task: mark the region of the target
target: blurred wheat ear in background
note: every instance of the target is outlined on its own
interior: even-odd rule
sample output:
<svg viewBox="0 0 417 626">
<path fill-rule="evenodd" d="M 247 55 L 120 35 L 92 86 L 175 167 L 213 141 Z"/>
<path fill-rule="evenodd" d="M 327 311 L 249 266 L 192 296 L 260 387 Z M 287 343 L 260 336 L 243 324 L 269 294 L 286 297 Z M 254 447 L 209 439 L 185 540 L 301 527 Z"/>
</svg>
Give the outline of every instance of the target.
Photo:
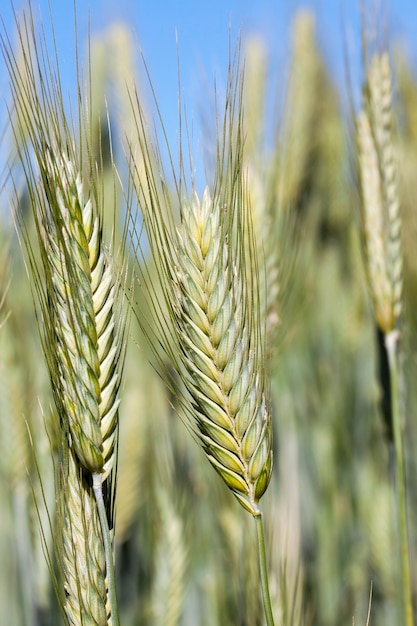
<svg viewBox="0 0 417 626">
<path fill-rule="evenodd" d="M 382 394 L 386 401 L 385 415 L 388 438 L 394 441 L 396 475 L 394 484 L 398 522 L 399 547 L 401 566 L 404 623 L 413 626 L 412 587 L 410 569 L 406 492 L 406 480 L 403 445 L 403 431 L 405 423 L 404 406 L 404 384 L 400 354 L 402 299 L 403 286 L 402 265 L 401 219 L 397 167 L 392 128 L 392 91 L 390 61 L 387 52 L 372 54 L 365 67 L 366 81 L 363 92 L 363 107 L 357 118 L 357 137 L 361 201 L 362 232 L 369 291 L 372 299 L 374 314 L 380 345 L 380 360 L 387 363 L 388 375 L 384 376 L 384 366 L 379 367 Z"/>
<path fill-rule="evenodd" d="M 119 392 L 125 349 L 126 314 L 123 306 L 125 271 L 115 256 L 118 252 L 104 244 L 102 231 L 103 205 L 99 179 L 100 163 L 92 160 L 85 98 L 80 96 L 78 113 L 81 139 L 77 141 L 72 123 L 66 117 L 59 76 L 58 60 L 49 58 L 43 34 L 37 35 L 30 11 L 17 26 L 24 64 L 18 64 L 6 35 L 2 39 L 3 54 L 9 73 L 16 116 L 12 118 L 15 135 L 28 137 L 20 146 L 18 155 L 24 171 L 38 238 L 38 251 L 32 245 L 20 206 L 16 204 L 16 215 L 25 245 L 42 343 L 52 387 L 56 410 L 55 434 L 59 451 L 56 472 L 56 493 L 57 519 L 55 530 L 55 556 L 58 573 L 56 584 L 59 599 L 69 624 L 119 624 L 113 569 L 113 518 L 117 454 Z M 55 566 L 50 560 L 51 574 Z"/>
</svg>

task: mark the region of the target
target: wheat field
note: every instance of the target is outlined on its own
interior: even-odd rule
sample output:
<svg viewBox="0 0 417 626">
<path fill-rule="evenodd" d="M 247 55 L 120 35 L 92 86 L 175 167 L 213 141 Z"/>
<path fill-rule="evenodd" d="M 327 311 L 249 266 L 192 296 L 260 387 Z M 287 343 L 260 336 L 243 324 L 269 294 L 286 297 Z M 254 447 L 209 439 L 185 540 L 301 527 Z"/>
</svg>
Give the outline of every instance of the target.
<svg viewBox="0 0 417 626">
<path fill-rule="evenodd" d="M 171 145 L 150 71 L 128 29 L 118 24 L 100 38 L 76 42 L 74 65 L 79 92 L 72 100 L 61 81 L 60 60 L 31 9 L 16 17 L 16 38 L 0 27 L 1 64 L 8 77 L 7 123 L 2 139 L 0 238 L 0 623 L 15 626 L 89 625 L 118 626 L 326 626 L 345 625 L 413 626 L 417 612 L 417 472 L 417 315 L 417 221 L 413 201 L 417 167 L 417 82 L 406 56 L 372 28 L 358 34 L 361 71 L 347 71 L 344 93 L 335 86 L 319 44 L 313 13 L 302 9 L 293 15 L 285 81 L 272 81 L 267 48 L 259 37 L 231 40 L 228 66 L 208 93 L 201 111 L 205 184 L 196 176 L 187 107 L 179 92 L 178 145 Z"/>
</svg>

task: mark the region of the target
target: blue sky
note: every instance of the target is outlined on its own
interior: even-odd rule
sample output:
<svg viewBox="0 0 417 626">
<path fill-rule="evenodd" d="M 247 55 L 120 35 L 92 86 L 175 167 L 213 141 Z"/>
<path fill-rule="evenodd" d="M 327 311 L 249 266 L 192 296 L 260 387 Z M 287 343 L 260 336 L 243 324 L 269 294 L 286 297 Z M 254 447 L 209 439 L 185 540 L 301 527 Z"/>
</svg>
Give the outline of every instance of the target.
<svg viewBox="0 0 417 626">
<path fill-rule="evenodd" d="M 359 0 L 204 0 L 79 0 L 77 10 L 81 33 L 86 33 L 89 18 L 93 33 L 103 31 L 114 20 L 124 21 L 137 35 L 149 63 L 155 65 L 157 74 L 163 75 L 170 66 L 169 59 L 175 56 L 175 31 L 179 34 L 182 66 L 202 61 L 208 71 L 211 66 L 222 65 L 227 57 L 229 23 L 235 32 L 240 28 L 245 33 L 258 33 L 262 35 L 274 54 L 286 43 L 286 35 L 292 15 L 301 6 L 310 7 L 316 12 L 319 32 L 325 49 L 330 58 L 340 58 L 341 29 L 340 22 L 341 6 L 349 24 L 356 26 Z M 417 0 L 387 0 L 390 27 L 393 34 L 403 38 L 416 48 L 417 22 Z M 50 0 L 56 29 L 63 47 L 71 48 L 73 39 L 73 0 Z M 0 11 L 7 28 L 12 28 L 13 19 L 9 0 L 0 0 Z M 35 15 L 40 12 L 48 21 L 48 0 L 32 0 Z M 18 0 L 14 0 L 15 7 L 19 8 L 25 4 Z M 370 6 L 378 0 L 366 0 Z"/>
<path fill-rule="evenodd" d="M 340 19 L 343 12 L 348 31 L 358 34 L 358 0 L 232 0 L 92 0 L 79 0 L 77 11 L 81 44 L 87 37 L 89 19 L 93 36 L 103 33 L 113 21 L 126 23 L 143 50 L 159 100 L 165 122 L 171 133 L 176 123 L 177 83 L 176 34 L 178 33 L 182 80 L 182 89 L 188 110 L 193 116 L 193 107 L 198 102 L 202 71 L 210 80 L 215 74 L 221 78 L 226 74 L 228 60 L 229 28 L 233 39 L 240 29 L 244 35 L 258 34 L 263 37 L 271 59 L 279 73 L 281 66 L 284 72 L 288 49 L 288 36 L 292 15 L 301 6 L 313 8 L 317 16 L 317 27 L 320 43 L 335 81 L 343 80 L 343 30 Z M 71 88 L 71 71 L 74 66 L 74 53 L 73 0 L 50 0 L 59 47 L 58 51 L 64 84 L 64 92 Z M 417 63 L 417 0 L 392 0 L 388 5 L 390 39 L 400 39 L 407 44 L 412 62 Z M 9 0 L 0 0 L 0 14 L 9 33 L 13 33 L 13 17 Z M 35 15 L 41 13 L 45 23 L 49 22 L 48 0 L 31 0 Z M 7 81 L 0 61 L 0 98 L 7 96 Z M 24 4 L 18 0 L 14 0 L 17 10 Z M 369 5 L 376 0 L 368 0 Z"/>
</svg>

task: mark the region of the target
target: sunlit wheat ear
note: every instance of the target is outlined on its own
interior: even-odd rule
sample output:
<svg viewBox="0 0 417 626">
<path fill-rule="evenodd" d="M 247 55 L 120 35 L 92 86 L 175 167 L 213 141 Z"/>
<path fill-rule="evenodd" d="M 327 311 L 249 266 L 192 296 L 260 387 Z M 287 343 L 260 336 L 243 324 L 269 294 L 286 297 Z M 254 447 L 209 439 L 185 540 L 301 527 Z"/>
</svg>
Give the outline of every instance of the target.
<svg viewBox="0 0 417 626">
<path fill-rule="evenodd" d="M 56 381 L 71 437 L 71 444 L 81 465 L 92 473 L 101 473 L 104 481 L 114 466 L 119 401 L 118 394 L 122 366 L 123 342 L 117 317 L 120 295 L 111 258 L 102 245 L 100 220 L 90 198 L 85 198 L 80 174 L 76 172 L 72 162 L 62 153 L 57 152 L 53 160 L 51 152 L 47 149 L 44 169 L 45 183 L 56 190 L 49 222 L 46 214 L 43 233 L 45 249 L 52 289 L 49 298 L 56 340 L 55 373 Z"/>
<path fill-rule="evenodd" d="M 142 157 L 132 174 L 142 211 L 149 242 L 161 282 L 163 302 L 146 271 L 139 266 L 142 282 L 147 291 L 158 329 L 154 335 L 149 324 L 147 332 L 157 354 L 160 345 L 171 360 L 181 382 L 172 381 L 188 426 L 201 445 L 208 459 L 243 506 L 254 515 L 260 515 L 258 503 L 269 483 L 272 467 L 272 430 L 265 362 L 265 335 L 261 326 L 264 320 L 260 310 L 258 266 L 248 200 L 242 169 L 243 160 L 242 77 L 235 67 L 230 67 L 223 120 L 216 128 L 217 153 L 216 172 L 212 193 L 206 188 L 201 200 L 195 190 L 188 192 L 183 168 L 176 180 L 177 199 L 180 213 L 180 225 L 175 225 L 175 214 L 159 156 L 159 147 L 150 143 L 142 109 L 137 120 Z"/>
<path fill-rule="evenodd" d="M 65 611 L 68 622 L 71 626 L 79 626 L 84 623 L 96 626 L 107 626 L 108 622 L 106 567 L 105 553 L 101 536 L 100 524 L 97 507 L 91 487 L 86 482 L 85 472 L 81 469 L 72 449 L 68 455 L 67 463 L 62 466 L 61 495 L 60 503 L 62 519 L 62 566 L 64 571 Z"/>
<path fill-rule="evenodd" d="M 46 148 L 41 168 L 47 202 L 38 224 L 47 286 L 47 297 L 43 312 L 47 330 L 45 349 L 61 424 L 62 470 L 66 476 L 59 491 L 59 501 L 61 505 L 62 558 L 60 563 L 66 592 L 65 611 L 74 625 L 91 618 L 95 624 L 107 624 L 106 612 L 117 612 L 114 588 L 111 539 L 109 531 L 113 526 L 116 450 L 118 427 L 119 387 L 124 354 L 124 318 L 121 308 L 121 289 L 110 251 L 106 251 L 102 243 L 100 218 L 91 197 L 85 196 L 81 176 L 71 159 L 56 147 L 53 159 L 51 149 Z M 107 611 L 107 584 L 111 608 Z M 68 471 L 64 462 L 69 456 Z M 101 491 L 104 482 L 105 502 Z M 89 582 L 91 587 L 80 591 Z"/>
<path fill-rule="evenodd" d="M 45 35 L 42 31 L 38 37 L 30 7 L 20 23 L 16 22 L 20 46 L 24 50 L 22 71 L 6 33 L 0 37 L 2 52 L 8 70 L 14 108 L 18 113 L 11 120 L 15 137 L 25 137 L 18 147 L 18 155 L 24 172 L 39 245 L 40 258 L 30 238 L 22 209 L 16 200 L 16 212 L 31 271 L 32 290 L 59 423 L 56 427 L 60 453 L 59 472 L 56 481 L 56 502 L 59 512 L 54 537 L 58 569 L 67 595 L 60 603 L 72 624 L 107 623 L 106 616 L 110 612 L 112 625 L 119 626 L 115 591 L 112 541 L 118 426 L 119 391 L 125 351 L 125 317 L 123 305 L 125 271 L 117 265 L 114 248 L 105 248 L 102 239 L 102 226 L 104 201 L 103 162 L 93 158 L 90 108 L 81 88 L 80 70 L 77 66 L 79 142 L 75 140 L 75 120 L 66 116 L 58 60 L 49 56 Z M 86 588 L 81 602 L 80 587 L 90 582 L 92 589 Z M 100 550 L 105 553 L 104 565 L 95 555 Z M 72 610 L 73 606 L 79 606 L 78 619 Z M 94 598 L 90 605 L 90 592 Z"/>
<path fill-rule="evenodd" d="M 300 202 L 306 177 L 308 173 L 309 163 L 315 140 L 314 130 L 317 123 L 317 104 L 319 100 L 316 95 L 322 88 L 322 84 L 320 80 L 320 60 L 316 38 L 316 22 L 313 11 L 306 9 L 302 9 L 296 12 L 292 26 L 292 39 L 291 64 L 286 98 L 287 102 L 284 114 L 284 121 L 282 132 L 280 186 L 281 201 L 285 207 L 291 207 Z"/>
<path fill-rule="evenodd" d="M 359 160 L 359 168 L 362 200 L 361 207 L 369 284 L 374 304 L 376 318 L 379 328 L 386 334 L 395 328 L 401 313 L 402 275 L 401 232 L 401 220 L 397 184 L 397 169 L 391 132 L 392 118 L 391 104 L 392 90 L 388 54 L 374 54 L 370 62 L 364 94 L 363 108 L 357 118 L 357 137 Z"/>
<path fill-rule="evenodd" d="M 23 165 L 37 230 L 41 256 L 40 263 L 32 247 L 21 212 L 17 211 L 39 302 L 44 330 L 43 346 L 60 418 L 70 434 L 71 444 L 81 465 L 88 471 L 100 474 L 105 481 L 114 466 L 117 431 L 118 392 L 124 357 L 124 316 L 121 312 L 122 294 L 122 280 L 113 260 L 114 251 L 105 249 L 102 240 L 103 199 L 100 195 L 100 164 L 93 163 L 91 157 L 92 138 L 89 130 L 88 107 L 79 84 L 78 120 L 80 127 L 80 145 L 75 145 L 74 121 L 66 117 L 57 58 L 49 58 L 44 33 L 38 35 L 30 8 L 21 23 L 16 23 L 23 62 L 16 57 L 6 34 L 0 40 L 3 55 L 9 75 L 15 114 L 11 119 L 15 135 L 28 137 L 17 154 Z"/>
<path fill-rule="evenodd" d="M 254 319 L 250 318 L 251 307 L 248 299 L 245 269 L 239 251 L 232 242 L 239 234 L 233 232 L 229 212 L 234 209 L 212 201 L 207 188 L 201 202 L 195 193 L 190 203 L 184 203 L 182 224 L 177 236 L 178 265 L 175 295 L 177 331 L 182 361 L 187 373 L 185 384 L 191 395 L 198 436 L 209 460 L 244 507 L 256 515 L 258 502 L 268 485 L 272 463 L 271 440 L 271 420 L 264 385 L 260 348 L 255 343 L 256 339 L 253 327 Z"/>
</svg>

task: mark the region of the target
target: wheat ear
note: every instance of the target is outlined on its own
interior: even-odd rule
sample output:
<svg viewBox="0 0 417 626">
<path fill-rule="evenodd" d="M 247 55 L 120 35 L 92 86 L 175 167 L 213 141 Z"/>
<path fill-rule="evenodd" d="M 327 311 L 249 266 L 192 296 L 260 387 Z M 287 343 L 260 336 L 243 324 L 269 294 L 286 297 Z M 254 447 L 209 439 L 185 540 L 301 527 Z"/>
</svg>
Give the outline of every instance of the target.
<svg viewBox="0 0 417 626">
<path fill-rule="evenodd" d="M 180 622 L 185 596 L 185 585 L 188 556 L 185 541 L 184 523 L 171 498 L 173 490 L 158 485 L 156 496 L 158 508 L 160 528 L 155 553 L 155 575 L 152 592 L 151 611 L 155 623 L 165 626 L 177 626 Z"/>
<path fill-rule="evenodd" d="M 230 243 L 233 239 L 229 215 L 232 210 L 211 199 L 207 188 L 201 203 L 195 193 L 192 202 L 184 203 L 182 224 L 177 234 L 178 264 L 173 284 L 177 319 L 177 333 L 181 348 L 181 359 L 187 374 L 185 383 L 192 397 L 198 434 L 207 457 L 243 506 L 255 516 L 259 510 L 257 504 L 268 485 L 272 462 L 271 439 L 271 421 L 262 372 L 261 353 L 255 343 L 246 290 L 245 273 L 240 256 Z"/>
<path fill-rule="evenodd" d="M 142 281 L 150 293 L 151 308 L 159 328 L 154 336 L 150 327 L 146 329 L 157 353 L 160 344 L 171 361 L 184 386 L 174 381 L 173 386 L 182 406 L 187 425 L 201 445 L 208 459 L 243 507 L 257 519 L 264 598 L 268 624 L 273 622 L 267 585 L 265 552 L 261 514 L 258 504 L 269 483 L 272 467 L 272 429 L 265 361 L 265 334 L 261 326 L 258 268 L 248 200 L 242 170 L 243 131 L 242 110 L 242 75 L 230 71 L 223 126 L 217 129 L 217 173 L 212 193 L 207 186 L 201 201 L 195 190 L 190 194 L 185 193 L 184 171 L 177 182 L 177 196 L 181 224 L 175 225 L 173 208 L 161 162 L 155 161 L 159 149 L 149 143 L 144 116 L 139 105 L 138 134 L 143 160 L 133 168 L 132 179 L 136 187 L 153 256 L 161 280 L 164 305 L 160 300 L 156 287 L 151 284 L 143 266 L 139 265 Z"/>
<path fill-rule="evenodd" d="M 359 160 L 359 168 L 362 198 L 362 213 L 363 227 L 369 285 L 373 300 L 377 324 L 383 333 L 387 334 L 397 326 L 401 311 L 402 280 L 401 229 L 400 208 L 397 185 L 397 167 L 394 153 L 391 128 L 392 108 L 391 100 L 392 92 L 388 53 L 374 55 L 371 60 L 364 95 L 364 105 L 357 119 L 357 137 Z"/>
<path fill-rule="evenodd" d="M 89 571 L 93 588 L 105 589 L 108 583 L 109 595 L 114 594 L 113 565 L 110 535 L 113 511 L 114 472 L 118 426 L 119 388 L 124 353 L 123 326 L 120 322 L 120 290 L 110 252 L 103 247 L 100 220 L 91 198 L 85 198 L 81 177 L 71 160 L 63 153 L 52 159 L 51 150 L 47 149 L 43 173 L 45 189 L 49 195 L 49 219 L 44 215 L 42 232 L 44 261 L 49 263 L 46 273 L 50 278 L 48 294 L 49 317 L 56 349 L 50 353 L 50 371 L 53 382 L 55 400 L 68 437 L 68 487 L 64 488 L 67 509 L 64 524 L 64 575 L 67 592 L 66 605 L 72 614 L 74 597 L 68 591 L 74 591 L 74 568 L 73 558 L 81 559 L 75 548 L 79 543 L 82 529 L 88 534 L 83 538 L 90 549 L 86 553 L 85 570 Z M 106 615 L 105 600 L 100 606 L 98 601 L 93 603 L 90 608 L 101 610 L 101 618 L 92 615 L 100 624 Z M 106 555 L 106 561 L 93 577 L 90 571 L 101 564 L 95 553 Z M 92 591 L 88 589 L 79 610 L 81 616 Z M 115 624 L 116 599 L 110 597 L 112 620 Z M 82 596 L 84 587 L 76 576 L 75 580 Z M 103 502 L 102 487 L 107 491 L 107 504 Z M 99 529 L 101 523 L 101 532 L 91 534 L 90 528 Z M 96 497 L 97 507 L 87 500 Z M 94 582 L 101 575 L 101 586 Z M 76 497 L 80 500 L 82 506 L 76 506 Z M 82 570 L 78 562 L 76 575 Z M 90 485 L 84 475 L 90 476 Z M 106 506 L 109 514 L 103 513 Z"/>
<path fill-rule="evenodd" d="M 106 614 L 114 626 L 118 623 L 113 569 L 112 540 L 118 422 L 119 392 L 125 349 L 125 316 L 122 310 L 124 272 L 118 271 L 113 249 L 106 249 L 102 240 L 103 197 L 100 193 L 100 164 L 93 162 L 86 105 L 80 88 L 78 105 L 81 145 L 75 146 L 73 121 L 67 120 L 61 86 L 58 60 L 49 58 L 44 35 L 37 36 L 31 9 L 20 23 L 16 23 L 22 54 L 18 62 L 6 34 L 1 37 L 2 51 L 9 74 L 15 113 L 11 119 L 16 137 L 24 137 L 28 140 L 19 144 L 18 155 L 23 167 L 38 237 L 40 260 L 31 243 L 21 210 L 17 206 L 17 215 L 32 272 L 33 288 L 43 346 L 59 420 L 59 434 L 61 455 L 59 477 L 57 483 L 57 502 L 59 511 L 56 542 L 58 562 L 64 580 L 65 598 L 60 597 L 70 623 L 107 623 Z M 90 589 L 80 583 L 86 571 L 100 601 L 89 602 Z M 104 550 L 105 562 L 94 556 Z M 84 541 L 84 550 L 77 548 Z"/>
<path fill-rule="evenodd" d="M 413 618 L 405 479 L 405 468 L 403 451 L 402 432 L 404 420 L 401 392 L 401 371 L 399 355 L 400 321 L 402 302 L 401 216 L 397 185 L 397 169 L 392 136 L 392 90 L 389 57 L 385 52 L 371 57 L 367 71 L 367 78 L 364 90 L 364 104 L 357 121 L 357 137 L 362 201 L 361 206 L 364 242 L 369 288 L 373 302 L 376 323 L 384 341 L 388 365 L 391 406 L 390 406 L 394 440 L 396 472 L 396 497 L 401 565 L 404 623 L 413 626 Z"/>
<path fill-rule="evenodd" d="M 54 319 L 57 348 L 56 369 L 60 374 L 56 381 L 66 417 L 73 447 L 80 465 L 93 474 L 100 473 L 104 482 L 114 467 L 119 400 L 118 393 L 121 365 L 120 359 L 123 343 L 120 339 L 120 328 L 116 319 L 118 289 L 110 254 L 102 247 L 100 219 L 94 209 L 91 197 L 85 200 L 80 173 L 76 172 L 72 162 L 63 154 L 53 161 L 50 150 L 46 150 L 45 185 L 55 185 L 55 197 L 50 200 L 55 203 L 56 215 L 48 222 L 44 222 L 44 243 L 50 265 L 50 273 L 52 280 L 50 299 L 51 312 Z"/>
<path fill-rule="evenodd" d="M 244 104 L 246 125 L 244 158 L 247 171 L 247 185 L 258 265 L 260 311 L 265 320 L 264 326 L 266 335 L 266 356 L 272 367 L 278 344 L 282 340 L 285 330 L 283 321 L 289 319 L 286 308 L 291 304 L 294 280 L 291 280 L 296 254 L 297 213 L 280 192 L 288 164 L 291 171 L 285 182 L 297 172 L 303 160 L 299 158 L 296 165 L 290 166 L 283 157 L 283 150 L 280 134 L 284 140 L 282 129 L 272 127 L 272 134 L 276 136 L 273 153 L 270 153 L 270 146 L 266 147 L 264 137 L 265 117 L 267 57 L 264 48 L 258 39 L 249 40 L 245 54 Z M 291 134 L 286 139 L 292 150 L 300 138 Z M 272 125 L 268 119 L 268 128 Z M 304 149 L 304 158 L 308 151 Z"/>
</svg>

